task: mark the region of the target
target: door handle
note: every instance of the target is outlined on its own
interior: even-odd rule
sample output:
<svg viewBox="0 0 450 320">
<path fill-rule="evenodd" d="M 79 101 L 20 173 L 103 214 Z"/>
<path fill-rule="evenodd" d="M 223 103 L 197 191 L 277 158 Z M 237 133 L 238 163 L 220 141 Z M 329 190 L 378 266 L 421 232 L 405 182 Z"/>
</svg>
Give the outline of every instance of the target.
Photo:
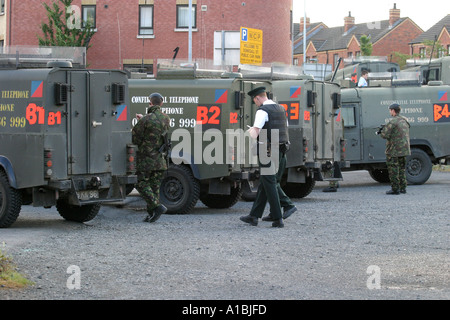
<svg viewBox="0 0 450 320">
<path fill-rule="evenodd" d="M 98 126 L 101 126 L 102 124 L 102 122 L 93 121 L 92 124 L 92 125 L 94 128 Z"/>
</svg>

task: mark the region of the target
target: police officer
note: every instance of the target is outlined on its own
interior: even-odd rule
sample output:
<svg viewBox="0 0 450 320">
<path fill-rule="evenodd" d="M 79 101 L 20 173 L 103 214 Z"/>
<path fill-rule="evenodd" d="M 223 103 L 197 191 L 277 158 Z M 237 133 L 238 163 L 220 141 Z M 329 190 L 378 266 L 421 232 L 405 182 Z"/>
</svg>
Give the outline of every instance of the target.
<svg viewBox="0 0 450 320">
<path fill-rule="evenodd" d="M 409 133 L 410 125 L 406 118 L 400 115 L 401 107 L 395 103 L 389 106 L 389 111 L 392 118 L 379 132 L 382 138 L 387 140 L 386 145 L 386 157 L 389 177 L 391 185 L 391 190 L 387 191 L 386 194 L 395 195 L 402 193 L 406 193 L 406 188 L 407 184 L 406 177 L 406 157 L 411 154 L 410 147 L 410 140 Z"/>
<path fill-rule="evenodd" d="M 252 90 L 248 93 L 259 108 L 255 116 L 254 126 L 248 130 L 252 138 L 258 139 L 258 159 L 260 167 L 260 184 L 257 191 L 256 197 L 249 215 L 240 217 L 240 220 L 255 226 L 258 224 L 258 219 L 262 217 L 267 202 L 269 202 L 270 208 L 270 218 L 265 220 L 273 221 L 271 226 L 280 228 L 284 227 L 282 209 L 280 201 L 286 204 L 288 208 L 284 213 L 285 219 L 297 210 L 290 200 L 283 192 L 277 180 L 278 171 L 280 167 L 279 164 L 283 167 L 286 160 L 285 155 L 289 148 L 289 142 L 286 113 L 285 109 L 268 98 L 264 87 L 259 87 Z M 278 139 L 276 139 L 276 133 L 278 133 Z M 262 161 L 266 159 L 271 161 Z"/>
<path fill-rule="evenodd" d="M 134 127 L 132 131 L 132 142 L 138 146 L 138 150 L 136 156 L 136 165 L 138 181 L 135 187 L 146 202 L 148 215 L 144 220 L 146 222 L 155 222 L 167 209 L 164 205 L 159 203 L 159 191 L 164 173 L 167 169 L 167 163 L 165 159 L 168 155 L 163 151 L 166 143 L 170 120 L 169 116 L 161 112 L 161 107 L 163 103 L 163 98 L 161 94 L 157 93 L 152 93 L 149 97 L 150 101 L 148 110 L 146 115 L 141 118 Z M 141 114 L 136 116 L 140 118 Z"/>
</svg>

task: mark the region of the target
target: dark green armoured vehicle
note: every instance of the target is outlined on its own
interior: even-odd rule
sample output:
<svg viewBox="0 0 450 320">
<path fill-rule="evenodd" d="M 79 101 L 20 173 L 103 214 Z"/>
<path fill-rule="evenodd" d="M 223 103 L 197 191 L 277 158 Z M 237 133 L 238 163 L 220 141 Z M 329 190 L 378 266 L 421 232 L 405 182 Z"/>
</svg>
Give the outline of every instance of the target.
<svg viewBox="0 0 450 320">
<path fill-rule="evenodd" d="M 172 149 L 170 159 L 170 167 L 160 189 L 160 200 L 169 209 L 169 213 L 189 213 L 199 199 L 207 206 L 213 208 L 229 208 L 238 201 L 243 191 L 248 192 L 256 189 L 259 174 L 256 156 L 252 152 L 252 140 L 245 132 L 253 123 L 257 107 L 246 93 L 259 86 L 265 86 L 271 97 L 286 108 L 289 125 L 291 148 L 287 155 L 288 161 L 282 185 L 291 196 L 302 197 L 307 196 L 314 186 L 316 180 L 343 180 L 340 171 L 344 145 L 339 109 L 340 100 L 339 87 L 334 84 L 324 84 L 310 79 L 286 81 L 273 81 L 266 78 L 250 78 L 238 73 L 199 69 L 195 64 L 182 67 L 171 67 L 170 62 L 167 68 L 158 68 L 157 79 L 129 79 L 131 113 L 145 113 L 148 106 L 148 97 L 151 92 L 158 92 L 163 95 L 165 100 L 161 110 L 171 117 L 171 134 Z"/>
<path fill-rule="evenodd" d="M 386 164 L 385 149 L 385 140 L 376 135 L 377 127 L 386 123 L 389 119 L 388 107 L 393 103 L 398 103 L 401 107 L 401 115 L 405 116 L 411 125 L 410 132 L 411 155 L 407 160 L 407 180 L 409 184 L 423 184 L 428 180 L 431 174 L 433 165 L 450 157 L 450 113 L 449 106 L 450 86 L 444 84 L 440 81 L 429 81 L 427 85 L 422 85 L 419 72 L 402 72 L 388 76 L 384 74 L 379 76 L 369 73 L 369 87 L 341 89 L 342 113 L 344 121 L 344 134 L 346 141 L 346 160 L 350 160 L 350 167 L 343 170 L 367 170 L 376 181 L 383 182 L 389 182 Z"/>
<path fill-rule="evenodd" d="M 75 53 L 71 53 L 72 61 L 50 61 L 47 67 L 41 68 L 42 58 L 20 53 L 20 48 L 9 55 L 5 53 L 0 56 L 0 221 L 0 227 L 9 227 L 17 220 L 23 204 L 48 208 L 55 205 L 61 216 L 68 220 L 83 222 L 93 219 L 98 212 L 102 202 L 121 200 L 126 197 L 126 185 L 136 183 L 134 157 L 135 147 L 131 143 L 131 129 L 129 111 L 127 105 L 128 91 L 126 74 L 120 71 L 100 70 L 87 70 L 83 68 L 74 68 L 72 64 Z M 43 48 L 46 59 L 55 60 L 48 53 L 57 48 Z"/>
</svg>

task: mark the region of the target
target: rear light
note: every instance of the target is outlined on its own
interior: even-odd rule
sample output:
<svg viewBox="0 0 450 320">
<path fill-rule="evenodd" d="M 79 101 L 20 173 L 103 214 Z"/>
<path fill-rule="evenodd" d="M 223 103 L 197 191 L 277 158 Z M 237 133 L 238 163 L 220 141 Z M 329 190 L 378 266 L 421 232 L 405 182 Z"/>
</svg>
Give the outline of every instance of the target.
<svg viewBox="0 0 450 320">
<path fill-rule="evenodd" d="M 51 178 L 51 176 L 53 172 L 53 154 L 52 149 L 44 149 L 44 178 Z"/>
<path fill-rule="evenodd" d="M 136 145 L 128 144 L 127 147 L 127 174 L 135 174 L 136 172 L 136 149 L 137 149 Z"/>
<path fill-rule="evenodd" d="M 346 141 L 346 140 L 341 138 L 340 140 L 341 152 L 341 160 L 344 160 L 345 159 L 345 155 L 346 147 L 345 149 Z"/>
<path fill-rule="evenodd" d="M 305 138 L 303 138 L 303 161 L 305 162 L 307 160 L 308 156 L 308 140 Z"/>
</svg>

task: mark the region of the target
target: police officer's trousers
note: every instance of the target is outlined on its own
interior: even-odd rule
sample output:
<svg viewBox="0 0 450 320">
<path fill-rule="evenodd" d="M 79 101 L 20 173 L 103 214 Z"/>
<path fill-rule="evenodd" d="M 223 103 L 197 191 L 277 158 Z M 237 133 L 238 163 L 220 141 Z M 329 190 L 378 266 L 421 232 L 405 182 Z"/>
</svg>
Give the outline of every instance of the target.
<svg viewBox="0 0 450 320">
<path fill-rule="evenodd" d="M 285 153 L 279 152 L 279 165 L 277 173 L 269 175 L 261 174 L 259 179 L 260 183 L 257 192 L 256 197 L 251 210 L 250 215 L 259 218 L 261 218 L 264 212 L 267 202 L 269 202 L 270 208 L 270 213 L 273 219 L 277 220 L 282 218 L 281 206 L 286 207 L 293 205 L 290 199 L 289 199 L 281 188 L 280 183 L 286 164 L 286 158 Z"/>
</svg>

